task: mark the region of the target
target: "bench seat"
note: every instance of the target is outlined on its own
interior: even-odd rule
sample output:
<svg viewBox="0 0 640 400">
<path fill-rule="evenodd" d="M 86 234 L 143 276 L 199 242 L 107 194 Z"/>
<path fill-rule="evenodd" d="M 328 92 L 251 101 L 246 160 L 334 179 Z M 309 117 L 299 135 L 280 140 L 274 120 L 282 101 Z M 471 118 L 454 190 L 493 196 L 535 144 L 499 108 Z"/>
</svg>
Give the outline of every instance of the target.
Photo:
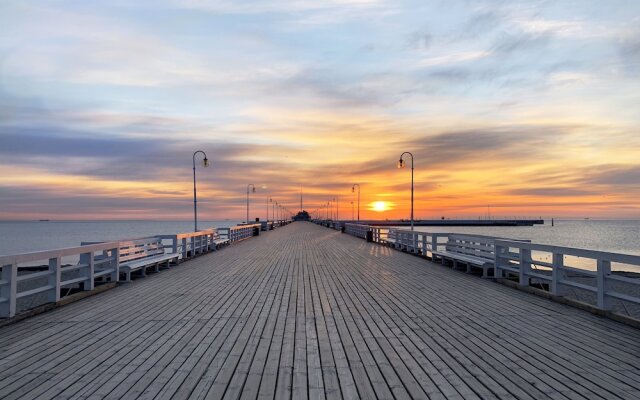
<svg viewBox="0 0 640 400">
<path fill-rule="evenodd" d="M 125 273 L 127 282 L 131 281 L 131 273 L 138 270 L 142 270 L 142 275 L 145 276 L 146 268 L 152 266 L 156 267 L 156 273 L 159 269 L 159 265 L 166 262 L 168 267 L 171 261 L 178 261 L 179 253 L 170 253 L 168 254 L 164 254 L 147 257 L 127 262 L 120 265 L 120 272 Z"/>
<path fill-rule="evenodd" d="M 214 239 L 213 242 L 214 243 L 216 248 L 217 248 L 231 244 L 229 239 L 225 239 L 219 238 L 221 239 Z"/>
<path fill-rule="evenodd" d="M 489 277 L 489 271 L 494 269 L 494 260 L 461 253 L 445 251 L 432 251 L 433 258 L 438 257 L 442 260 L 443 265 L 445 259 L 449 259 L 453 261 L 455 268 L 457 265 L 457 261 L 466 264 L 468 273 L 472 272 L 472 268 L 478 268 L 482 269 L 483 273 L 482 277 L 485 278 Z"/>
</svg>

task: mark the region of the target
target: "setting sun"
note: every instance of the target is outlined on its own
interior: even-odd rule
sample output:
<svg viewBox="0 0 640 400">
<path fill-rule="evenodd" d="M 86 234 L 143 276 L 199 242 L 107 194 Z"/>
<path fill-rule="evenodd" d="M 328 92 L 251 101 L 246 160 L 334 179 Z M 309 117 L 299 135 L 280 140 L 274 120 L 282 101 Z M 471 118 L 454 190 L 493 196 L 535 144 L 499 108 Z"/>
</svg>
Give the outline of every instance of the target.
<svg viewBox="0 0 640 400">
<path fill-rule="evenodd" d="M 377 212 L 382 212 L 386 211 L 390 209 L 390 206 L 388 202 L 382 201 L 374 201 L 376 202 L 372 202 L 370 206 L 370 210 Z"/>
</svg>

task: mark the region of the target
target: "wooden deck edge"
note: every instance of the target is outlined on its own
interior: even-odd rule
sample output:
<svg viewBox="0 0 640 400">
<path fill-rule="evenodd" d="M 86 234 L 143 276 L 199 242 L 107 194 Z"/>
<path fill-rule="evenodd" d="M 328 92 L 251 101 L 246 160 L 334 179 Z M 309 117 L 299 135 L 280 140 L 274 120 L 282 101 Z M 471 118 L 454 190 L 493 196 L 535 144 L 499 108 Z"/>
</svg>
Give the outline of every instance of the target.
<svg viewBox="0 0 640 400">
<path fill-rule="evenodd" d="M 600 309 L 590 304 L 561 296 L 556 296 L 547 291 L 529 286 L 522 286 L 517 282 L 504 278 L 496 279 L 497 282 L 518 290 L 520 290 L 537 296 L 546 298 L 556 302 L 564 304 L 587 311 L 595 315 L 602 316 L 638 329 L 640 329 L 640 320 L 636 319 L 632 317 Z"/>
<path fill-rule="evenodd" d="M 11 325 L 20 321 L 55 309 L 60 307 L 83 299 L 92 296 L 96 295 L 117 286 L 117 283 L 113 282 L 114 283 L 106 283 L 96 287 L 95 290 L 79 292 L 65 297 L 56 303 L 48 303 L 25 311 L 11 318 L 0 321 L 0 328 Z"/>
</svg>

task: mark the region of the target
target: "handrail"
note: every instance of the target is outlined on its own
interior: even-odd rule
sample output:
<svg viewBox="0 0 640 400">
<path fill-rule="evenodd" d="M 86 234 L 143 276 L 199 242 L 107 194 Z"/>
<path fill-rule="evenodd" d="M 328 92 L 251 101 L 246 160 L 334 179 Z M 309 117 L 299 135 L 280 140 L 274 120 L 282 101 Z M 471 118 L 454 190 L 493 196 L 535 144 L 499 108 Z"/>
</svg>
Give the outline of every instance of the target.
<svg viewBox="0 0 640 400">
<path fill-rule="evenodd" d="M 497 278 L 516 276 L 520 286 L 538 286 L 544 289 L 548 284 L 548 290 L 553 296 L 571 297 L 570 289 L 574 291 L 581 290 L 592 293 L 592 296 L 581 296 L 580 301 L 589 303 L 601 310 L 619 312 L 627 309 L 625 302 L 640 306 L 640 278 L 630 278 L 614 274 L 611 269 L 612 263 L 616 263 L 640 267 L 640 256 L 592 250 L 505 240 L 495 240 L 495 273 Z M 567 264 L 567 257 L 595 262 L 595 271 Z M 551 262 L 544 262 L 542 258 L 551 259 Z"/>
<path fill-rule="evenodd" d="M 222 238 L 231 240 L 229 242 L 235 242 L 249 238 L 254 236 L 260 232 L 262 224 L 258 223 L 256 224 L 250 224 L 219 228 L 218 229 Z"/>
<path fill-rule="evenodd" d="M 212 228 L 195 232 L 189 232 L 170 235 L 159 235 L 158 237 L 163 240 L 170 240 L 169 244 L 164 246 L 166 252 L 167 250 L 172 253 L 178 253 L 181 260 L 184 260 L 204 253 L 215 249 L 215 245 L 214 241 L 218 236 L 217 229 Z"/>
<path fill-rule="evenodd" d="M 48 250 L 34 252 L 0 256 L 0 265 L 5 265 L 15 263 L 38 261 L 54 257 L 60 257 L 77 255 L 91 251 L 95 251 L 102 250 L 105 245 L 112 245 L 118 243 L 116 240 L 111 242 L 97 242 L 87 245 L 72 247 Z"/>
<path fill-rule="evenodd" d="M 119 269 L 119 242 L 104 242 L 90 245 L 5 256 L 0 257 L 1 276 L 0 285 L 0 317 L 13 317 L 19 309 L 18 299 L 42 293 L 40 303 L 31 307 L 50 302 L 59 302 L 62 296 L 62 288 L 71 284 L 82 283 L 82 291 L 89 291 L 95 288 L 96 279 L 101 278 L 114 282 L 118 281 Z M 80 256 L 80 262 L 74 266 L 67 266 L 62 263 L 62 257 Z M 43 271 L 28 273 L 28 268 L 33 268 L 33 265 L 20 265 L 34 262 L 42 262 L 38 267 L 47 269 Z"/>
</svg>

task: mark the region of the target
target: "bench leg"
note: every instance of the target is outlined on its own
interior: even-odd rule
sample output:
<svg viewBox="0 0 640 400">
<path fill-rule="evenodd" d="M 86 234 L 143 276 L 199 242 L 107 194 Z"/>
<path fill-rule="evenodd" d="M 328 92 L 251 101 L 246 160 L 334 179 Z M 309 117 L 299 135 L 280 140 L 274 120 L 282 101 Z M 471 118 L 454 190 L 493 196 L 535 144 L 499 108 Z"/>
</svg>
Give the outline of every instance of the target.
<svg viewBox="0 0 640 400">
<path fill-rule="evenodd" d="M 467 263 L 466 272 L 467 273 L 469 273 L 470 275 L 471 271 L 471 264 Z"/>
<path fill-rule="evenodd" d="M 126 282 L 131 282 L 131 271 L 129 271 L 125 273 L 126 275 Z"/>
<path fill-rule="evenodd" d="M 160 263 L 156 263 L 155 266 L 155 272 L 157 272 L 155 273 L 160 272 Z"/>
</svg>

